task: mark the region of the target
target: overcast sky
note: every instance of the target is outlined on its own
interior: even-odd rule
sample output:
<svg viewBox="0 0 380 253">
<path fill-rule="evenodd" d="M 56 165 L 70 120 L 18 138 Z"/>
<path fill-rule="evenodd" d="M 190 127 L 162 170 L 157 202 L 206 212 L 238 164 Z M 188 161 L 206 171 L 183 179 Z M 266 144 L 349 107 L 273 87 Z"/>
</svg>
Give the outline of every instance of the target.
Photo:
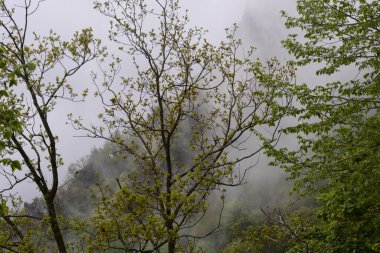
<svg viewBox="0 0 380 253">
<path fill-rule="evenodd" d="M 182 0 L 182 7 L 188 10 L 192 24 L 206 28 L 209 32 L 209 40 L 215 42 L 222 40 L 224 36 L 224 28 L 229 27 L 236 22 L 241 28 L 239 34 L 247 44 L 254 43 L 258 49 L 256 56 L 266 58 L 274 56 L 284 59 L 288 56 L 280 45 L 280 40 L 285 38 L 287 33 L 283 25 L 283 20 L 279 13 L 282 8 L 294 14 L 295 0 Z M 92 9 L 92 0 L 47 0 L 41 4 L 39 11 L 30 20 L 30 30 L 45 35 L 51 28 L 64 38 L 69 38 L 72 33 L 86 27 L 93 27 L 96 37 L 101 38 L 106 42 L 108 24 L 107 19 Z M 60 137 L 59 150 L 65 160 L 65 165 L 61 172 L 61 181 L 62 183 L 68 166 L 90 152 L 91 148 L 99 144 L 92 140 L 72 137 L 78 134 L 68 125 L 64 124 L 67 120 L 67 113 L 72 112 L 77 115 L 82 115 L 90 122 L 95 120 L 100 108 L 96 104 L 90 97 L 87 102 L 80 104 L 64 103 L 58 106 L 57 110 L 51 118 L 57 133 Z M 91 85 L 90 75 L 91 65 L 81 71 L 73 81 L 73 86 L 84 87 Z M 32 185 L 19 189 L 20 194 L 27 199 L 32 198 L 37 193 L 31 189 Z"/>
<path fill-rule="evenodd" d="M 257 56 L 268 58 L 274 56 L 281 58 L 286 58 L 285 50 L 281 49 L 280 40 L 285 38 L 287 32 L 284 28 L 282 19 L 279 14 L 281 9 L 294 10 L 295 0 L 182 0 L 182 6 L 189 10 L 190 20 L 195 25 L 202 26 L 209 30 L 209 40 L 216 42 L 223 40 L 226 27 L 231 27 L 233 23 L 237 23 L 241 28 L 239 34 L 248 44 L 253 43 L 257 48 Z M 107 34 L 108 24 L 107 19 L 92 9 L 92 0 L 48 0 L 42 3 L 39 12 L 33 17 L 30 28 L 41 33 L 45 33 L 52 29 L 65 37 L 69 37 L 75 31 L 87 27 L 93 27 L 96 36 L 102 39 L 107 44 Z M 88 152 L 92 148 L 83 143 L 83 139 L 77 140 L 69 137 L 70 141 L 76 145 L 66 144 L 64 139 L 61 138 L 61 146 L 66 162 L 75 161 Z M 90 111 L 94 108 L 92 103 L 86 103 L 82 104 L 77 104 L 65 105 L 65 108 L 69 107 L 78 113 L 86 116 L 93 114 L 97 114 Z M 90 83 L 89 73 L 91 66 L 80 73 L 75 81 L 74 86 L 87 87 Z M 62 118 L 62 123 L 66 120 L 63 114 L 59 113 L 58 117 Z"/>
</svg>

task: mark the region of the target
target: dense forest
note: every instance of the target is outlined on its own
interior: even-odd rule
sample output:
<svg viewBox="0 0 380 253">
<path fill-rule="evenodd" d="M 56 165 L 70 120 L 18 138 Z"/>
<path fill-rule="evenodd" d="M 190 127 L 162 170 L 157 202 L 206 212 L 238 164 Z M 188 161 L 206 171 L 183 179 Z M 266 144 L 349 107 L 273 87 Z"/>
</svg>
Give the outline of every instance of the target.
<svg viewBox="0 0 380 253">
<path fill-rule="evenodd" d="M 31 17 L 37 15 L 44 0 L 0 0 L 0 248 L 3 253 L 82 252 L 234 252 L 305 252 L 380 252 L 380 50 L 380 2 L 368 0 L 296 0 L 297 15 L 280 12 L 290 35 L 281 42 L 289 54 L 289 61 L 276 58 L 262 59 L 256 55 L 255 45 L 248 46 L 238 37 L 239 27 L 235 24 L 225 30 L 225 39 L 218 44 L 210 42 L 207 29 L 191 25 L 191 14 L 183 8 L 180 0 L 94 0 L 94 9 L 109 21 L 109 37 L 97 38 L 93 28 L 85 28 L 66 40 L 53 30 L 45 36 L 30 30 Z M 60 173 L 67 158 L 61 155 L 59 128 L 51 117 L 62 103 L 84 103 L 93 98 L 102 109 L 96 122 L 90 123 L 74 113 L 68 115 L 66 127 L 75 129 L 79 136 L 102 141 L 102 146 L 94 147 L 88 155 L 69 166 L 67 176 Z M 75 77 L 89 65 L 92 69 L 92 87 L 85 87 L 75 83 Z M 15 190 L 24 185 L 38 190 L 38 197 L 27 201 Z M 308 82 L 299 84 L 297 77 L 310 66 L 317 69 Z M 246 175 L 256 170 L 255 179 Z M 352 75 L 337 75 L 349 71 Z"/>
</svg>

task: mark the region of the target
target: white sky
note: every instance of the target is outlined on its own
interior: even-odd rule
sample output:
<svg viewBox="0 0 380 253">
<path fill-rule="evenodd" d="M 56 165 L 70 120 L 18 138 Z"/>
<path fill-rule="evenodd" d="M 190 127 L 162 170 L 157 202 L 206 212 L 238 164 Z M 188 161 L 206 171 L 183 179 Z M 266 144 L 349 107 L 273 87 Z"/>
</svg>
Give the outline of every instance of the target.
<svg viewBox="0 0 380 253">
<path fill-rule="evenodd" d="M 279 12 L 284 9 L 294 12 L 295 6 L 295 0 L 182 0 L 183 8 L 188 9 L 191 22 L 197 26 L 201 26 L 209 30 L 209 40 L 217 42 L 224 38 L 224 28 L 229 27 L 235 22 L 241 27 L 240 36 L 250 43 L 254 42 L 258 49 L 258 56 L 267 58 L 276 55 L 284 59 L 286 55 L 280 47 L 280 40 L 286 37 L 286 33 Z M 103 16 L 92 9 L 92 0 L 47 0 L 41 4 L 39 10 L 30 21 L 30 30 L 46 35 L 51 28 L 64 38 L 69 38 L 72 33 L 86 27 L 93 27 L 95 36 L 107 41 L 107 34 L 108 22 Z M 59 150 L 64 159 L 65 165 L 61 172 L 61 183 L 63 182 L 67 168 L 72 163 L 89 153 L 93 145 L 99 145 L 88 139 L 78 138 L 73 137 L 76 133 L 70 126 L 65 124 L 67 113 L 72 112 L 77 115 L 81 115 L 89 121 L 94 121 L 99 111 L 99 106 L 90 98 L 86 103 L 78 104 L 66 103 L 59 105 L 51 120 L 56 131 L 60 137 Z M 80 74 L 73 80 L 73 86 L 85 87 L 91 85 L 89 74 L 91 70 L 91 66 L 78 73 Z M 35 186 L 30 184 L 18 189 L 19 193 L 27 200 L 36 195 Z"/>
</svg>

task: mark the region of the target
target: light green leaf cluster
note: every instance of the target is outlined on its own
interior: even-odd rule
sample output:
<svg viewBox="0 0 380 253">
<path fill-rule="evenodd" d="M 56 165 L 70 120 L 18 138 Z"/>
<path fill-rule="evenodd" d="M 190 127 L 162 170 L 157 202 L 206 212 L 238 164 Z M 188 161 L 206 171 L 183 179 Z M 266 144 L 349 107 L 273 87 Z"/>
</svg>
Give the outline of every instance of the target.
<svg viewBox="0 0 380 253">
<path fill-rule="evenodd" d="M 100 45 L 100 41 L 93 38 L 92 29 L 86 29 L 76 33 L 70 41 L 64 41 L 53 31 L 44 36 L 28 31 L 29 19 L 31 15 L 37 11 L 40 1 L 25 1 L 20 5 L 1 0 L 0 5 L 0 139 L 0 165 L 1 175 L 8 183 L 0 191 L 0 196 L 5 196 L 20 183 L 30 179 L 43 196 L 48 210 L 48 222 L 60 253 L 67 253 L 56 213 L 54 199 L 58 189 L 59 181 L 58 169 L 63 165 L 63 159 L 57 151 L 58 136 L 56 136 L 50 121 L 50 115 L 59 99 L 64 99 L 74 101 L 77 97 L 75 90 L 69 83 L 69 79 L 75 74 L 87 63 L 97 57 L 101 58 L 104 54 L 104 50 Z M 1 215 L 0 221 L 9 224 L 8 228 L 18 235 L 20 242 L 16 245 L 32 250 L 36 247 L 30 246 L 28 241 L 21 238 L 32 231 L 27 227 L 18 223 L 19 217 Z M 13 161 L 15 156 L 19 157 L 20 161 Z M 23 174 L 15 171 L 23 169 Z"/>
<path fill-rule="evenodd" d="M 37 246 L 36 241 L 40 241 L 42 244 L 42 233 L 37 233 L 34 230 L 37 224 L 34 220 L 27 216 L 25 212 L 21 207 L 23 201 L 19 198 L 14 197 L 6 198 L 1 197 L 0 200 L 0 243 L 1 249 L 5 250 L 5 252 L 10 252 L 31 253 L 42 252 L 45 247 L 41 244 L 39 247 L 40 251 L 37 251 Z"/>
<path fill-rule="evenodd" d="M 380 5 L 378 1 L 346 0 L 334 0 L 324 1 L 318 0 L 316 1 L 297 1 L 297 5 L 298 17 L 290 17 L 285 13 L 282 14 L 287 18 L 286 25 L 289 28 L 298 28 L 303 31 L 303 35 L 306 40 L 305 43 L 298 40 L 299 35 L 295 34 L 290 35 L 288 39 L 283 42 L 284 46 L 303 64 L 311 62 L 323 62 L 325 66 L 317 72 L 320 74 L 332 74 L 339 70 L 340 67 L 354 64 L 362 70 L 370 68 L 370 72 L 379 68 L 379 49 L 378 40 L 380 31 L 378 22 Z"/>
<path fill-rule="evenodd" d="M 324 65 L 316 74 L 332 74 L 349 65 L 355 65 L 360 72 L 356 79 L 346 82 L 338 81 L 310 88 L 304 84 L 295 88 L 294 93 L 301 105 L 295 115 L 299 122 L 298 126 L 289 128 L 284 132 L 297 137 L 299 145 L 298 149 L 286 148 L 271 151 L 267 152 L 278 160 L 272 164 L 284 167 L 295 181 L 295 190 L 311 196 L 316 196 L 321 206 L 317 210 L 322 222 L 315 227 L 319 232 L 309 239 L 310 245 L 314 245 L 315 252 L 379 252 L 379 222 L 378 213 L 380 209 L 379 200 L 380 194 L 378 184 L 380 177 L 379 171 L 380 137 L 378 133 L 380 97 L 380 46 L 378 42 L 380 38 L 380 6 L 378 1 L 335 0 L 331 1 L 315 0 L 317 1 L 297 1 L 298 17 L 287 17 L 286 25 L 290 28 L 300 28 L 306 41 L 298 40 L 298 35 L 291 35 L 283 44 L 297 59 L 296 63 L 302 66 L 314 62 L 318 62 Z"/>
<path fill-rule="evenodd" d="M 254 48 L 245 51 L 240 40 L 235 38 L 236 26 L 226 30 L 226 39 L 216 46 L 206 40 L 204 29 L 189 26 L 188 14 L 180 9 L 178 1 L 158 1 L 130 0 L 126 1 L 110 0 L 106 1 L 96 1 L 95 8 L 111 20 L 110 39 L 135 62 L 136 77 L 117 77 L 122 62 L 117 57 L 101 82 L 94 80 L 98 88 L 97 95 L 103 100 L 104 112 L 99 117 L 104 125 L 87 127 L 79 120 L 73 119 L 73 124 L 95 138 L 101 138 L 117 144 L 120 153 L 125 153 L 125 157 L 133 161 L 135 172 L 120 180 L 119 189 L 105 199 L 100 198 L 96 219 L 98 229 L 105 229 L 102 237 L 88 237 L 98 247 L 120 248 L 127 251 L 160 250 L 165 246 L 170 253 L 175 252 L 198 236 L 190 232 L 207 211 L 207 200 L 213 191 L 224 191 L 225 187 L 241 184 L 247 168 L 241 168 L 242 162 L 256 155 L 266 146 L 274 145 L 278 137 L 277 132 L 280 120 L 288 114 L 293 97 L 290 91 L 294 76 L 292 65 L 281 65 L 276 58 L 264 63 L 253 59 Z M 230 152 L 243 150 L 250 136 L 256 136 L 259 144 L 257 150 L 248 150 L 235 157 Z M 148 26 L 153 17 L 155 22 Z M 260 131 L 264 127 L 268 132 Z"/>
<path fill-rule="evenodd" d="M 7 102 L 8 97 L 10 96 L 8 89 L 16 84 L 16 79 L 15 72 L 7 73 L 6 69 L 9 64 L 9 60 L 4 56 L 6 52 L 4 48 L 0 46 L 0 116 L 0 154 L 3 154 L 0 160 L 0 164 L 4 166 L 10 166 L 12 170 L 20 170 L 21 166 L 20 162 L 13 160 L 9 158 L 5 158 L 5 154 L 4 152 L 10 141 L 12 137 L 13 132 L 22 132 L 22 125 L 19 119 L 20 113 L 17 107 Z"/>
</svg>

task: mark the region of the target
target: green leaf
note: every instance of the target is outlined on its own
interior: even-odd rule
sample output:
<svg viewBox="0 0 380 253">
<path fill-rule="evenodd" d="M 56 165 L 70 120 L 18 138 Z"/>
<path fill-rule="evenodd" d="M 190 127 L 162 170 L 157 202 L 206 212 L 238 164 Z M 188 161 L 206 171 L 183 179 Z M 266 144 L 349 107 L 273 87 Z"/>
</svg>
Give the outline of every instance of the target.
<svg viewBox="0 0 380 253">
<path fill-rule="evenodd" d="M 29 69 L 27 70 L 34 71 L 36 68 L 36 64 L 35 64 L 31 62 L 30 62 L 26 64 L 26 67 Z"/>
<path fill-rule="evenodd" d="M 0 217 L 5 215 L 7 211 L 8 208 L 7 207 L 5 202 L 4 200 L 1 204 L 0 202 Z"/>
<path fill-rule="evenodd" d="M 10 164 L 11 168 L 13 172 L 17 170 L 21 170 L 22 168 L 21 163 L 19 161 L 15 160 L 13 160 Z"/>
<path fill-rule="evenodd" d="M 8 128 L 6 128 L 3 133 L 3 135 L 5 139 L 10 140 L 12 138 L 12 134 L 13 134 L 12 130 Z"/>
<path fill-rule="evenodd" d="M 8 92 L 5 90 L 0 90 L 0 98 L 3 97 L 8 97 Z"/>
</svg>

